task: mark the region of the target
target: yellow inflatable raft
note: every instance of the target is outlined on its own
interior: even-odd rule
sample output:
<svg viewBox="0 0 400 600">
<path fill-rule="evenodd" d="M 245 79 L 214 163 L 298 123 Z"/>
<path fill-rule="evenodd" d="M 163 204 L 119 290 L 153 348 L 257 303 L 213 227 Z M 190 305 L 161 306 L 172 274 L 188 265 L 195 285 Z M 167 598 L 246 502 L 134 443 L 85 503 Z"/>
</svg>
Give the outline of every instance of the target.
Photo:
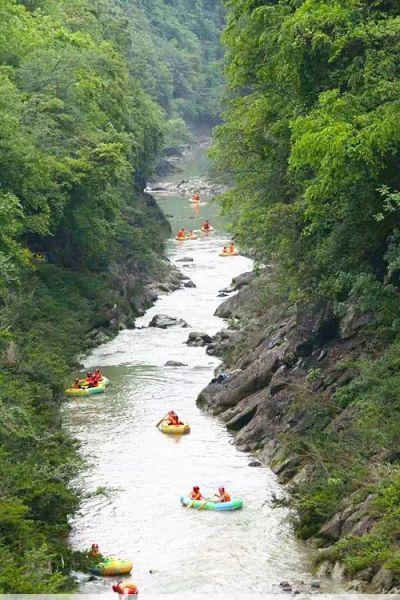
<svg viewBox="0 0 400 600">
<path fill-rule="evenodd" d="M 163 421 L 160 427 L 161 431 L 166 434 L 181 435 L 190 433 L 190 427 L 188 424 L 178 425 L 169 425 L 167 421 Z"/>
<path fill-rule="evenodd" d="M 131 561 L 126 560 L 122 560 L 114 558 L 108 558 L 94 566 L 90 570 L 93 574 L 103 576 L 112 576 L 125 575 L 130 573 L 133 566 Z"/>
<path fill-rule="evenodd" d="M 188 239 L 186 236 L 182 237 L 178 236 L 177 235 L 175 239 L 178 241 L 184 241 Z"/>
<path fill-rule="evenodd" d="M 219 256 L 223 257 L 234 256 L 238 256 L 239 254 L 239 252 L 235 250 L 236 251 L 230 252 L 223 252 L 225 251 L 220 252 Z"/>
<path fill-rule="evenodd" d="M 105 386 L 104 384 L 100 385 L 100 383 L 98 386 L 90 388 L 69 388 L 65 391 L 66 395 L 70 397 L 77 396 L 87 396 L 104 393 L 105 391 Z"/>
</svg>

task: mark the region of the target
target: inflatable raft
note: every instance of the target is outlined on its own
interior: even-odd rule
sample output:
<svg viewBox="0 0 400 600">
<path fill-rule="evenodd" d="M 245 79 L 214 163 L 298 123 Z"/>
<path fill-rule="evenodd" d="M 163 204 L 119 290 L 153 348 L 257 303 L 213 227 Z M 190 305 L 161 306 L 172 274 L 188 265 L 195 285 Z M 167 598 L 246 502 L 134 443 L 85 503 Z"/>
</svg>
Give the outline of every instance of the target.
<svg viewBox="0 0 400 600">
<path fill-rule="evenodd" d="M 99 563 L 90 569 L 90 572 L 95 575 L 106 576 L 112 576 L 125 575 L 130 573 L 133 566 L 131 561 L 126 560 L 122 560 L 114 558 L 108 558 Z"/>
<path fill-rule="evenodd" d="M 211 227 L 208 229 L 206 229 L 202 227 L 201 230 L 202 233 L 205 234 L 213 233 L 214 232 L 214 228 L 212 227 Z"/>
<path fill-rule="evenodd" d="M 206 500 L 199 501 L 193 500 L 186 496 L 182 496 L 181 501 L 182 505 L 188 508 L 192 508 L 200 510 L 232 511 L 240 509 L 243 507 L 243 500 L 239 499 L 234 499 L 230 502 L 223 503 Z"/>
<path fill-rule="evenodd" d="M 105 386 L 106 385 L 102 384 L 95 387 L 89 388 L 69 388 L 65 391 L 66 395 L 70 397 L 75 396 L 87 396 L 104 393 L 105 391 Z"/>
<path fill-rule="evenodd" d="M 188 239 L 186 236 L 182 237 L 181 236 L 177 236 L 174 238 L 178 241 L 184 241 Z"/>
<path fill-rule="evenodd" d="M 237 251 L 231 252 L 227 252 L 222 251 L 219 255 L 220 257 L 237 256 L 239 255 L 239 252 Z"/>
<path fill-rule="evenodd" d="M 178 425 L 170 425 L 165 421 L 161 423 L 160 429 L 163 433 L 168 434 L 179 435 L 186 434 L 190 433 L 190 427 L 188 424 Z"/>
</svg>

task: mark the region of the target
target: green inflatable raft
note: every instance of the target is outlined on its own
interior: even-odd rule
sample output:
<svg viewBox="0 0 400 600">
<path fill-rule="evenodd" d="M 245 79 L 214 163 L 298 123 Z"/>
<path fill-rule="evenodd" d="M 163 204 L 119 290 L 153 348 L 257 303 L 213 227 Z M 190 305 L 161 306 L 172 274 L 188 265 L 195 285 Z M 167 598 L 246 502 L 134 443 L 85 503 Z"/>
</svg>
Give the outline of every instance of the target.
<svg viewBox="0 0 400 600">
<path fill-rule="evenodd" d="M 223 503 L 219 502 L 215 502 L 207 500 L 203 500 L 199 501 L 193 500 L 186 496 L 182 496 L 181 501 L 182 505 L 188 508 L 192 508 L 200 510 L 230 511 L 241 509 L 243 506 L 243 500 L 239 499 L 233 499 L 232 501 Z"/>
</svg>

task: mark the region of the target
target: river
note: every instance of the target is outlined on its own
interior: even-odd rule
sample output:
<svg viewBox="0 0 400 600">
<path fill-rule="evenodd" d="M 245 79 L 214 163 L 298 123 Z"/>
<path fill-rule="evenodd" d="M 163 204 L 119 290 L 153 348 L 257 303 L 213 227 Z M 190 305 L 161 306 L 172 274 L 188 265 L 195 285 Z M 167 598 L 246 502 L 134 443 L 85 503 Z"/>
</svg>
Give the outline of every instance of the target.
<svg viewBox="0 0 400 600">
<path fill-rule="evenodd" d="M 185 288 L 168 295 L 162 295 L 156 303 L 137 323 L 137 329 L 122 331 L 115 339 L 93 351 L 84 361 L 85 368 L 101 367 L 112 382 L 105 395 L 67 403 L 64 424 L 81 443 L 81 452 L 89 464 L 78 482 L 89 494 L 102 487 L 107 493 L 89 497 L 72 523 L 71 544 L 78 549 L 85 549 L 96 541 L 105 555 L 131 559 L 135 563 L 131 579 L 138 585 L 141 597 L 194 591 L 206 597 L 215 593 L 235 595 L 246 593 L 262 594 L 277 591 L 280 580 L 310 580 L 309 559 L 307 548 L 295 539 L 286 509 L 272 507 L 272 495 L 282 496 L 283 491 L 269 468 L 250 468 L 251 456 L 238 450 L 222 423 L 197 409 L 195 400 L 201 389 L 209 382 L 219 361 L 207 355 L 204 349 L 185 345 L 190 330 L 204 331 L 212 335 L 225 324 L 212 314 L 222 299 L 217 297 L 219 290 L 229 285 L 233 277 L 251 269 L 252 262 L 246 257 L 219 258 L 218 252 L 229 239 L 215 203 L 209 202 L 196 211 L 188 202 L 188 196 L 160 194 L 157 199 L 162 210 L 168 215 L 175 233 L 180 226 L 197 230 L 206 217 L 217 227 L 213 235 L 181 244 L 171 239 L 166 246 L 167 255 L 173 263 L 186 255 L 194 259 L 192 263 L 177 263 L 182 271 L 192 279 L 197 288 Z M 206 494 L 212 494 L 222 483 L 235 496 L 244 498 L 245 509 L 232 513 L 220 513 L 183 509 L 178 499 L 198 483 Z M 161 433 L 154 425 L 170 408 L 191 425 L 192 433 L 184 437 L 169 437 Z M 190 329 L 176 327 L 165 330 L 144 327 L 156 313 L 180 317 L 189 323 Z M 202 152 L 183 160 L 181 174 L 174 176 L 201 175 L 206 167 Z M 81 593 L 110 593 L 111 580 L 99 578 L 81 585 Z M 167 360 L 180 361 L 188 365 L 183 367 L 165 367 Z"/>
</svg>

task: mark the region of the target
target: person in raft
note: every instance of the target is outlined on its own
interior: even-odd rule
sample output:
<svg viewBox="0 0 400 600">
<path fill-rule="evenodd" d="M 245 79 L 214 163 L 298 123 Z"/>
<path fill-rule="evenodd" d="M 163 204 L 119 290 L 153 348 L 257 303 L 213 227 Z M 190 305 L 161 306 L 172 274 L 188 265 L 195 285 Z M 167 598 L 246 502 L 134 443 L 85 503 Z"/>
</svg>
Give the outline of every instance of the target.
<svg viewBox="0 0 400 600">
<path fill-rule="evenodd" d="M 209 222 L 209 220 L 205 220 L 207 221 L 204 221 L 202 228 L 206 231 L 211 230 L 211 226 Z"/>
<path fill-rule="evenodd" d="M 168 414 L 168 425 L 172 425 L 176 426 L 179 425 L 183 425 L 179 418 L 174 411 L 170 411 Z"/>
<path fill-rule="evenodd" d="M 235 247 L 233 242 L 231 242 L 229 246 L 228 252 L 230 253 L 234 253 L 235 251 Z"/>
<path fill-rule="evenodd" d="M 200 195 L 197 191 L 196 193 L 194 193 L 192 197 L 192 201 L 197 202 L 201 201 L 200 200 Z"/>
<path fill-rule="evenodd" d="M 228 253 L 228 248 L 225 246 L 224 245 L 222 252 L 224 253 Z"/>
<path fill-rule="evenodd" d="M 190 494 L 190 498 L 193 500 L 197 501 L 204 500 L 204 498 L 201 493 L 199 486 L 194 486 L 191 493 Z"/>
<path fill-rule="evenodd" d="M 89 552 L 88 551 L 88 556 L 99 561 L 103 558 L 99 550 L 99 545 L 95 543 L 93 543 Z"/>
<path fill-rule="evenodd" d="M 95 377 L 91 372 L 87 372 L 86 378 L 87 382 L 87 387 L 91 388 L 96 387 L 98 386 L 98 382 Z"/>
<path fill-rule="evenodd" d="M 81 389 L 82 387 L 79 379 L 76 379 L 72 387 L 74 388 L 72 389 Z"/>
<path fill-rule="evenodd" d="M 98 382 L 101 382 L 103 378 L 103 376 L 100 370 L 101 369 L 96 369 L 93 375 L 93 379 Z"/>
<path fill-rule="evenodd" d="M 217 502 L 225 503 L 226 502 L 230 502 L 231 500 L 231 496 L 226 492 L 224 487 L 220 487 L 218 490 L 218 493 L 216 494 Z"/>
<path fill-rule="evenodd" d="M 182 228 L 178 231 L 177 236 L 179 238 L 184 238 L 186 237 L 186 233 L 184 228 Z"/>
</svg>

